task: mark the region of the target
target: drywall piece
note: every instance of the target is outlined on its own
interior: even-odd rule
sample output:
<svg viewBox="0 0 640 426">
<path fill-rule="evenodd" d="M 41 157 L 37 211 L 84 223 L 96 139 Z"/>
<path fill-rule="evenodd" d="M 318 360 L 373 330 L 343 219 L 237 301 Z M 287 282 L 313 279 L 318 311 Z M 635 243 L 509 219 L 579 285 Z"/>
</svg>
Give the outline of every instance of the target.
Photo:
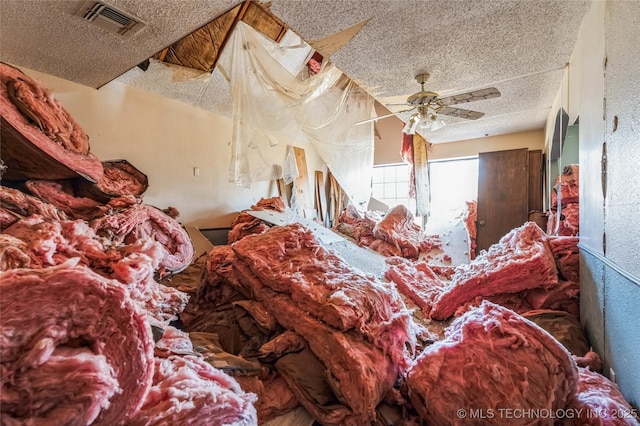
<svg viewBox="0 0 640 426">
<path fill-rule="evenodd" d="M 334 250 L 350 265 L 378 278 L 383 278 L 388 265 L 386 263 L 386 257 L 370 249 L 361 247 L 345 238 L 344 236 L 325 227 L 312 220 L 291 214 L 293 212 L 280 212 L 269 210 L 262 210 L 258 211 L 248 211 L 249 214 L 274 225 L 278 225 L 282 226 L 293 223 L 299 223 L 310 229 L 322 246 L 328 249 Z"/>
<path fill-rule="evenodd" d="M 301 214 L 304 210 L 309 208 L 309 190 L 310 192 L 306 155 L 304 149 L 294 146 L 293 149 L 297 168 L 299 173 L 298 177 L 294 181 L 293 186 L 296 199 L 296 207 Z"/>
<path fill-rule="evenodd" d="M 365 25 L 369 22 L 371 18 L 368 18 L 352 26 L 326 37 L 309 42 L 312 47 L 325 57 L 328 57 L 343 47 L 352 40 Z"/>
<path fill-rule="evenodd" d="M 184 227 L 188 234 L 191 239 L 192 243 L 194 247 L 194 260 L 198 257 L 203 254 L 208 253 L 212 250 L 214 246 L 206 236 L 197 228 L 193 226 L 186 226 Z"/>
<path fill-rule="evenodd" d="M 257 218 L 274 225 L 284 226 L 293 223 L 299 223 L 305 226 L 311 230 L 321 243 L 326 244 L 330 244 L 344 240 L 345 239 L 336 233 L 312 220 L 294 214 L 290 211 L 281 212 L 270 210 L 259 210 L 255 211 L 251 210 L 246 212 Z"/>
</svg>

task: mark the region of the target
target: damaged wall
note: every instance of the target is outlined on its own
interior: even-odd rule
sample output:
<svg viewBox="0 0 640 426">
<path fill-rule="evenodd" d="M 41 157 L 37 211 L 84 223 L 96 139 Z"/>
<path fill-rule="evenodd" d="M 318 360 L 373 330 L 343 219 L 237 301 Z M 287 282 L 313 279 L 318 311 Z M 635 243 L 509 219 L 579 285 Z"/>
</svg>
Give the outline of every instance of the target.
<svg viewBox="0 0 640 426">
<path fill-rule="evenodd" d="M 49 75 L 19 67 L 28 75 L 54 91 L 55 96 L 89 135 L 91 151 L 102 160 L 126 159 L 149 177 L 149 187 L 144 196 L 144 202 L 162 208 L 174 205 L 180 212 L 179 222 L 203 229 L 228 227 L 240 211 L 249 207 L 261 198 L 278 195 L 275 183 L 259 182 L 246 189 L 229 182 L 227 178 L 231 154 L 230 146 L 232 127 L 230 119 L 113 81 L 98 90 Z M 313 191 L 314 170 L 322 170 L 327 177 L 326 165 L 316 153 L 313 147 L 305 143 L 299 145 L 305 149 L 311 191 Z M 274 163 L 284 162 L 286 146 L 283 146 L 282 160 L 274 159 Z M 199 176 L 194 176 L 194 167 L 199 168 Z"/>
<path fill-rule="evenodd" d="M 604 356 L 604 374 L 615 372 L 615 379 L 627 399 L 637 406 L 640 402 L 640 375 L 636 372 L 640 361 L 640 338 L 638 302 L 640 298 L 640 266 L 637 261 L 640 250 L 640 229 L 636 221 L 640 214 L 640 182 L 637 177 L 637 168 L 640 163 L 640 151 L 637 145 L 637 136 L 640 123 L 640 108 L 637 102 L 640 92 L 636 78 L 640 71 L 640 58 L 636 49 L 630 47 L 640 44 L 640 2 L 594 2 L 584 22 L 555 107 L 548 119 L 554 121 L 556 112 L 561 103 L 569 115 L 569 124 L 579 118 L 580 189 L 581 303 L 581 320 L 595 351 Z"/>
</svg>

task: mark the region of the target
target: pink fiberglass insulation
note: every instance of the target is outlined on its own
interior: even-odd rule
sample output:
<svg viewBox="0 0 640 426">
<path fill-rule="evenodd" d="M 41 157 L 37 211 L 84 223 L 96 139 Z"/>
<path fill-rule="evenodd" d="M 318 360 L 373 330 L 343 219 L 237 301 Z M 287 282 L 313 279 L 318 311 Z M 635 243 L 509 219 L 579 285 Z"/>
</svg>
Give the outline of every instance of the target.
<svg viewBox="0 0 640 426">
<path fill-rule="evenodd" d="M 32 215 L 40 215 L 46 218 L 58 220 L 63 220 L 68 219 L 68 216 L 54 205 L 44 202 L 38 198 L 26 194 L 16 189 L 0 186 L 0 205 L 2 209 L 13 213 L 12 220 L 8 221 L 3 219 L 2 224 L 2 229 L 5 229 L 20 218 Z"/>
<path fill-rule="evenodd" d="M 261 379 L 256 376 L 250 376 L 240 375 L 235 378 L 245 392 L 250 392 L 257 395 L 257 399 L 255 403 L 258 417 L 258 424 L 261 425 L 271 420 L 276 417 L 287 413 L 295 409 L 300 404 L 285 380 L 281 375 L 275 373 L 265 379 Z"/>
<path fill-rule="evenodd" d="M 40 268 L 61 264 L 68 259 L 75 257 L 80 258 L 83 264 L 89 266 L 93 269 L 97 269 L 122 257 L 117 251 L 111 249 L 109 241 L 96 235 L 86 222 L 79 220 L 74 221 L 49 219 L 38 215 L 33 215 L 17 221 L 3 232 L 25 242 L 27 246 L 27 252 L 31 258 L 31 267 Z"/>
<path fill-rule="evenodd" d="M 84 220 L 67 221 L 46 220 L 35 215 L 18 221 L 4 231 L 5 235 L 13 237 L 23 242 L 23 252 L 29 259 L 29 265 L 33 268 L 42 268 L 61 264 L 71 258 L 77 258 L 82 263 L 101 275 L 116 279 L 127 286 L 130 292 L 130 297 L 146 310 L 149 315 L 162 322 L 175 319 L 177 314 L 183 310 L 186 305 L 188 296 L 179 290 L 157 283 L 154 279 L 154 272 L 164 257 L 164 252 L 158 242 L 148 240 L 136 242 L 129 245 L 112 245 L 108 239 L 97 236 Z"/>
<path fill-rule="evenodd" d="M 306 346 L 306 342 L 303 337 L 291 330 L 287 330 L 280 334 L 279 334 L 269 341 L 260 347 L 259 351 L 262 356 L 275 355 L 276 357 L 280 357 L 287 353 L 301 351 Z"/>
<path fill-rule="evenodd" d="M 2 230 L 6 228 L 17 221 L 20 218 L 16 214 L 6 209 L 0 205 L 0 230 Z"/>
<path fill-rule="evenodd" d="M 93 199 L 84 197 L 76 197 L 72 186 L 69 181 L 59 181 L 31 180 L 24 183 L 29 191 L 40 199 L 54 206 L 68 215 L 69 218 L 78 219 L 89 220 L 108 213 L 111 207 L 101 203 Z"/>
<path fill-rule="evenodd" d="M 571 231 L 570 235 L 574 236 L 579 234 L 579 204 L 575 203 L 573 204 L 569 204 L 562 207 L 561 213 L 564 218 L 563 222 L 564 222 L 563 226 Z"/>
<path fill-rule="evenodd" d="M 558 271 L 565 279 L 570 281 L 579 282 L 579 250 L 578 245 L 579 241 L 579 237 L 575 236 L 549 236 L 548 239 L 556 264 Z"/>
<path fill-rule="evenodd" d="M 248 235 L 257 234 L 265 232 L 272 226 L 264 222 L 263 220 L 259 219 L 247 212 L 241 212 L 232 223 L 231 228 L 228 233 L 227 240 L 230 245 Z"/>
<path fill-rule="evenodd" d="M 1 232 L 0 237 L 0 271 L 4 271 L 19 268 L 29 268 L 31 265 L 31 259 L 27 253 L 27 244 L 23 241 L 10 235 Z"/>
<path fill-rule="evenodd" d="M 505 293 L 489 296 L 478 296 L 460 306 L 453 315 L 457 316 L 461 315 L 472 307 L 480 305 L 484 299 L 493 303 L 498 304 L 512 310 L 517 313 L 521 314 L 532 310 L 547 309 L 563 311 L 571 314 L 579 318 L 580 314 L 579 291 L 579 283 L 571 281 L 566 281 L 560 280 L 557 284 L 547 287 L 535 288 L 514 293 Z"/>
<path fill-rule="evenodd" d="M 566 419 L 562 426 L 640 426 L 640 421 L 638 417 L 638 411 L 631 406 L 624 398 L 617 385 L 602 375 L 585 368 L 579 368 L 579 377 L 575 399 L 571 402 L 570 409 L 579 415 L 572 419 Z"/>
<path fill-rule="evenodd" d="M 231 229 L 228 234 L 228 244 L 230 244 L 241 239 L 245 236 L 264 232 L 272 226 L 252 215 L 247 211 L 242 211 L 231 224 Z M 255 204 L 251 206 L 250 210 L 258 211 L 263 210 L 272 210 L 280 212 L 284 212 L 286 209 L 283 199 L 280 197 L 272 197 L 267 199 L 262 198 Z"/>
<path fill-rule="evenodd" d="M 0 273 L 2 321 L 0 325 L 2 376 L 1 409 L 3 422 L 12 420 L 17 424 L 60 425 L 125 425 L 139 409 L 150 387 L 153 374 L 153 341 L 150 328 L 144 316 L 130 299 L 124 286 L 96 274 L 87 268 L 67 262 L 63 265 L 40 270 L 16 269 Z"/>
<path fill-rule="evenodd" d="M 257 326 L 265 330 L 274 331 L 277 327 L 277 322 L 275 318 L 264 306 L 261 302 L 250 300 L 241 300 L 232 302 L 232 306 L 240 306 L 247 312 Z"/>
<path fill-rule="evenodd" d="M 350 266 L 340 257 L 321 246 L 310 230 L 301 225 L 293 224 L 286 226 L 276 226 L 264 233 L 245 237 L 232 245 L 234 252 L 266 286 L 276 291 L 286 293 L 302 310 L 332 326 L 343 331 L 354 329 L 360 332 L 389 355 L 402 367 L 406 367 L 408 362 L 404 352 L 405 344 L 415 347 L 416 341 L 414 323 L 399 294 L 393 285 L 364 274 Z"/>
<path fill-rule="evenodd" d="M 431 317 L 437 319 L 445 319 L 453 315 L 459 307 L 479 296 L 491 296 L 508 293 L 516 293 L 528 289 L 553 286 L 558 283 L 556 264 L 544 231 L 533 222 L 527 222 L 523 226 L 514 229 L 501 238 L 499 242 L 491 246 L 487 252 L 480 255 L 470 263 L 457 266 L 449 286 L 436 298 Z"/>
<path fill-rule="evenodd" d="M 324 364 L 327 380 L 339 401 L 345 405 L 338 404 L 335 409 L 327 411 L 301 391 L 301 387 L 285 374 L 285 379 L 300 402 L 313 416 L 324 424 L 338 425 L 351 424 L 367 424 L 375 418 L 375 408 L 385 395 L 394 385 L 398 374 L 403 367 L 391 361 L 391 356 L 386 354 L 358 333 L 339 331 L 314 318 L 297 304 L 285 293 L 274 291 L 262 283 L 243 262 L 238 262 L 235 267 L 240 279 L 251 287 L 255 295 L 274 316 L 283 327 L 294 331 L 305 339 L 314 355 Z"/>
<path fill-rule="evenodd" d="M 208 255 L 205 267 L 206 272 L 198 288 L 197 295 L 198 303 L 204 306 L 214 305 L 215 306 L 224 304 L 235 298 L 238 292 L 242 290 L 242 286 L 238 281 L 233 271 L 233 262 L 237 260 L 230 245 L 218 245 L 213 247 Z"/>
<path fill-rule="evenodd" d="M 386 257 L 403 257 L 403 254 L 400 248 L 398 246 L 383 240 L 375 239 L 368 244 L 368 248 Z"/>
<path fill-rule="evenodd" d="M 220 426 L 224 425 L 249 426 L 257 425 L 257 413 L 252 404 L 255 398 L 253 394 L 244 393 L 235 380 L 196 356 L 182 356 L 172 355 L 167 358 L 156 358 L 153 384 L 143 406 L 137 416 L 128 423 L 129 426 L 192 425 L 205 425 Z"/>
<path fill-rule="evenodd" d="M 270 198 L 262 198 L 255 204 L 251 206 L 251 210 L 273 210 L 281 212 L 285 211 L 286 207 L 282 198 L 280 197 L 272 197 Z"/>
<path fill-rule="evenodd" d="M 353 238 L 360 244 L 368 246 L 376 239 L 373 236 L 373 230 L 380 218 L 373 218 L 367 212 L 363 215 L 350 203 L 340 214 L 334 228 L 340 232 Z"/>
<path fill-rule="evenodd" d="M 499 410 L 518 409 L 556 410 L 566 408 L 576 392 L 578 373 L 576 365 L 568 351 L 556 340 L 540 327 L 507 309 L 486 301 L 478 308 L 473 309 L 454 321 L 445 332 L 445 338 L 426 348 L 417 358 L 407 374 L 407 384 L 414 407 L 429 424 L 444 425 L 461 418 L 461 409 L 466 414 L 473 410 L 478 413 L 493 413 L 490 424 L 500 425 L 531 424 L 531 419 L 515 419 Z M 553 425 L 554 419 L 535 419 L 539 425 Z"/>
<path fill-rule="evenodd" d="M 374 237 L 396 246 L 400 249 L 403 257 L 410 259 L 418 259 L 421 250 L 420 245 L 425 238 L 419 226 L 414 223 L 414 216 L 402 205 L 398 205 L 387 212 L 383 219 L 374 227 L 373 232 Z"/>
<path fill-rule="evenodd" d="M 579 204 L 573 203 L 563 206 L 560 213 L 553 209 L 549 210 L 548 215 L 549 215 L 547 223 L 547 233 L 551 235 L 566 236 L 577 236 L 579 232 Z"/>
<path fill-rule="evenodd" d="M 476 223 L 477 219 L 477 200 L 467 201 L 466 204 L 467 207 L 464 213 L 463 217 L 463 221 L 470 239 L 470 245 L 469 243 L 470 253 L 470 258 L 471 260 L 475 259 L 476 255 L 477 241 L 477 227 Z"/>
<path fill-rule="evenodd" d="M 10 150 L 2 154 L 8 166 L 5 179 L 26 178 L 37 179 L 62 178 L 49 176 L 51 170 L 38 164 L 40 154 L 46 156 L 72 171 L 67 177 L 78 177 L 73 172 L 90 180 L 96 181 L 102 176 L 103 170 L 102 165 L 96 156 L 89 152 L 89 139 L 85 132 L 60 103 L 56 100 L 51 92 L 17 69 L 4 63 L 0 63 L 0 113 L 3 123 L 3 145 L 21 139 L 33 145 L 27 149 L 16 149 L 3 146 L 4 150 Z M 42 153 L 23 158 L 21 154 L 27 155 L 36 152 Z"/>
<path fill-rule="evenodd" d="M 161 244 L 163 256 L 159 266 L 159 275 L 163 276 L 181 271 L 189 265 L 194 254 L 194 248 L 188 233 L 176 220 L 167 215 L 160 209 L 144 204 L 137 204 L 123 211 L 111 214 L 92 220 L 90 224 L 97 234 L 107 237 L 115 242 L 130 244 L 147 239 L 155 241 Z"/>
<path fill-rule="evenodd" d="M 426 314 L 430 313 L 435 299 L 442 291 L 445 285 L 436 275 L 426 263 L 421 261 L 414 262 L 398 257 L 387 259 L 389 267 L 385 273 L 385 277 L 395 284 L 398 289 L 403 295 L 407 297 Z"/>
<path fill-rule="evenodd" d="M 110 199 L 122 196 L 130 196 L 141 197 L 148 187 L 148 180 L 147 176 L 136 168 L 126 160 L 111 160 L 102 162 L 103 168 L 103 174 L 96 184 L 81 180 L 76 180 L 76 189 L 79 195 L 90 198 L 103 203 L 107 203 Z"/>
<path fill-rule="evenodd" d="M 121 249 L 122 258 L 109 264 L 111 272 L 110 276 L 127 285 L 131 293 L 131 297 L 141 305 L 151 317 L 160 322 L 166 324 L 173 320 L 177 319 L 177 315 L 185 309 L 189 298 L 187 294 L 175 288 L 158 283 L 154 278 L 154 273 L 163 257 L 162 249 L 159 243 L 151 241 L 145 241 Z"/>
<path fill-rule="evenodd" d="M 128 426 L 203 425 L 220 426 L 224 425 L 247 426 L 257 425 L 257 415 L 254 407 L 255 395 L 244 392 L 233 378 L 222 371 L 215 368 L 201 358 L 194 355 L 177 356 L 172 352 L 193 353 L 193 346 L 187 334 L 172 327 L 167 327 L 157 345 L 153 383 L 140 411 L 128 424 Z"/>
<path fill-rule="evenodd" d="M 551 206 L 554 210 L 558 205 L 558 197 L 560 200 L 560 204 L 563 209 L 565 205 L 579 202 L 579 165 L 575 164 L 571 164 L 564 167 L 562 174 L 557 178 L 552 193 L 552 204 Z"/>
</svg>

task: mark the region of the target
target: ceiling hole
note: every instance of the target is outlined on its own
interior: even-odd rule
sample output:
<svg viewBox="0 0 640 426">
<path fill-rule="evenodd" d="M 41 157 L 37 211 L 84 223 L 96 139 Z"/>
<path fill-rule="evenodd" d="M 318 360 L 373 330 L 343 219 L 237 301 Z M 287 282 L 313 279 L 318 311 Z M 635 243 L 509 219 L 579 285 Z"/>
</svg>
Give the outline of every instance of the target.
<svg viewBox="0 0 640 426">
<path fill-rule="evenodd" d="M 613 123 L 613 132 L 615 132 L 617 130 L 618 126 L 618 116 L 614 116 Z"/>
</svg>

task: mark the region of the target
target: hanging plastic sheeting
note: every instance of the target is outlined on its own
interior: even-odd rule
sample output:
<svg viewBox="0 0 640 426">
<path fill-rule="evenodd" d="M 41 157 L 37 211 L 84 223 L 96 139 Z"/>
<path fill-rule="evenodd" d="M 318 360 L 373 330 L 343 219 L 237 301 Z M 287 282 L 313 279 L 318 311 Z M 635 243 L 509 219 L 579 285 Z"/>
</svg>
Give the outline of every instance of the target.
<svg viewBox="0 0 640 426">
<path fill-rule="evenodd" d="M 335 87 L 323 94 L 322 99 L 301 105 L 298 119 L 303 122 L 303 130 L 321 158 L 327 163 L 329 169 L 355 206 L 361 210 L 365 210 L 371 195 L 371 186 L 373 167 L 373 122 L 361 126 L 354 123 L 370 118 L 373 111 L 373 98 L 346 76 L 342 75 Z"/>
<path fill-rule="evenodd" d="M 311 143 L 337 180 L 357 205 L 365 205 L 369 198 L 373 159 L 373 125 L 355 126 L 356 122 L 370 118 L 373 111 L 373 99 L 334 66 L 328 62 L 316 75 L 302 81 L 292 74 L 270 54 L 266 46 L 273 42 L 243 22 L 238 22 L 218 63 L 219 68 L 230 79 L 233 104 L 232 156 L 228 180 L 247 187 L 253 182 L 277 179 L 274 166 L 285 162 L 287 145 L 299 145 L 302 140 Z"/>
</svg>

